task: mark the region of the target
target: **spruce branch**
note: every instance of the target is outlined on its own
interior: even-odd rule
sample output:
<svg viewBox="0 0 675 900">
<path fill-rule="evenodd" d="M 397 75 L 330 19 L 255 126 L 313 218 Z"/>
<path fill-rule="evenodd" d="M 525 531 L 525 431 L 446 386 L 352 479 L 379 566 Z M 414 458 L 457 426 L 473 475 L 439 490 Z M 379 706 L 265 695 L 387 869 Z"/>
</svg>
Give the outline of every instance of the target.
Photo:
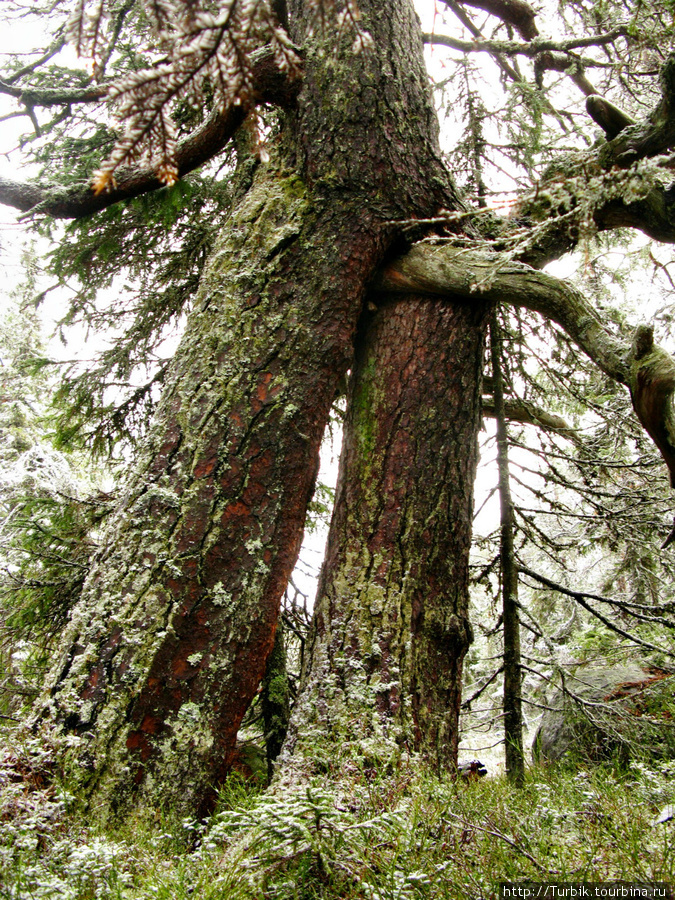
<svg viewBox="0 0 675 900">
<path fill-rule="evenodd" d="M 163 186 L 154 164 L 123 167 L 116 172 L 115 183 L 106 191 L 95 195 L 90 182 L 79 183 L 69 187 L 47 186 L 29 182 L 18 182 L 0 177 L 0 203 L 30 214 L 43 214 L 58 218 L 79 219 L 109 207 L 116 203 L 159 189 Z M 300 86 L 299 80 L 290 80 L 285 72 L 279 70 L 272 48 L 263 48 L 252 54 L 253 90 L 248 102 L 214 110 L 203 125 L 176 145 L 174 160 L 179 177 L 189 173 L 217 155 L 234 135 L 255 103 L 263 102 L 286 107 L 292 105 Z"/>
<path fill-rule="evenodd" d="M 675 653 L 644 640 L 618 626 L 597 610 L 588 602 L 589 597 L 597 598 L 582 591 L 571 590 L 538 573 L 519 564 L 518 569 L 522 573 L 552 590 L 570 597 L 606 626 L 610 630 L 634 644 L 649 650 L 659 652 L 675 659 Z"/>
<path fill-rule="evenodd" d="M 221 111 L 237 106 L 253 106 L 255 93 L 254 51 L 266 43 L 273 53 L 277 67 L 293 80 L 299 74 L 300 60 L 285 31 L 279 26 L 267 0 L 226 0 L 214 12 L 208 4 L 189 0 L 149 0 L 144 7 L 165 58 L 156 65 L 130 73 L 109 85 L 107 95 L 116 106 L 116 117 L 125 129 L 108 158 L 94 175 L 94 191 L 100 193 L 114 187 L 115 174 L 121 167 L 142 161 L 155 168 L 159 183 L 173 184 L 180 175 L 173 111 L 175 101 L 185 100 L 201 107 L 209 103 Z M 96 77 L 102 74 L 130 6 L 124 3 L 113 18 L 112 0 L 78 0 L 68 26 L 68 33 L 79 54 L 92 60 Z M 103 49 L 103 34 L 109 30 L 111 34 L 107 49 Z"/>
<path fill-rule="evenodd" d="M 11 85 L 28 75 L 32 74 L 39 68 L 59 53 L 63 48 L 67 41 L 66 36 L 58 32 L 51 46 L 36 60 L 31 63 L 24 66 L 19 69 L 6 79 L 6 83 Z"/>
</svg>

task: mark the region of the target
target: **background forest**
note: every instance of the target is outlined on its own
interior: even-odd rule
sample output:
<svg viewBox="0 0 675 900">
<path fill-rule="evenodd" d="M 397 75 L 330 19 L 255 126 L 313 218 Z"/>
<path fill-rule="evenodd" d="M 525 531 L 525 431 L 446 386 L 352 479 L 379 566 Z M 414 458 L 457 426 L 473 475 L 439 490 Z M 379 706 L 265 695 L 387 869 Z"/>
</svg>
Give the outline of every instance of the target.
<svg viewBox="0 0 675 900">
<path fill-rule="evenodd" d="M 15 45 L 3 51 L 0 91 L 3 150 L 0 202 L 8 207 L 0 245 L 6 280 L 0 329 L 0 819 L 0 898 L 492 898 L 502 881 L 675 881 L 672 824 L 675 755 L 674 430 L 670 402 L 675 383 L 673 216 L 675 8 L 671 2 L 448 0 L 418 5 L 445 167 L 454 180 L 423 208 L 396 216 L 394 231 L 361 286 L 354 328 L 377 319 L 401 278 L 404 292 L 424 291 L 414 252 L 463 252 L 471 287 L 445 289 L 462 309 L 485 298 L 486 344 L 480 344 L 479 451 L 467 585 L 472 639 L 463 662 L 458 735 L 459 760 L 481 759 L 489 777 L 465 778 L 445 756 L 428 766 L 429 746 L 401 739 L 393 753 L 375 725 L 353 741 L 344 716 L 371 718 L 371 693 L 331 710 L 334 745 L 305 710 L 316 701 L 321 627 L 312 621 L 321 553 L 331 519 L 342 434 L 369 441 L 358 415 L 369 368 L 353 358 L 330 393 L 321 469 L 307 512 L 303 549 L 282 595 L 279 623 L 266 653 L 216 797 L 207 813 L 145 801 L 112 818 L 76 773 L 88 763 L 63 764 L 99 726 L 82 714 L 77 726 L 37 727 L 73 624 L 82 613 L 126 496 L 128 475 L 147 454 L 184 347 L 227 234 L 255 218 L 242 210 L 265 174 L 288 149 L 296 80 L 335 45 L 353 70 L 373 53 L 378 3 L 308 4 L 141 2 L 78 3 L 6 0 L 0 14 Z M 283 258 L 295 239 L 295 205 L 286 225 L 279 217 L 266 259 Z M 512 285 L 526 270 L 550 279 L 542 302 Z M 331 609 L 330 552 L 318 590 L 322 617 Z M 264 49 L 281 72 L 260 88 L 259 58 Z M 311 21 L 303 48 L 292 29 L 304 16 Z M 216 51 L 204 36 L 215 21 L 222 31 Z M 642 394 L 645 357 L 656 400 Z M 351 195 L 340 183 L 336 201 L 348 209 Z M 432 409 L 430 395 L 419 393 L 419 410 Z M 597 320 L 611 350 L 591 332 Z M 249 539 L 250 557 L 265 548 Z"/>
</svg>

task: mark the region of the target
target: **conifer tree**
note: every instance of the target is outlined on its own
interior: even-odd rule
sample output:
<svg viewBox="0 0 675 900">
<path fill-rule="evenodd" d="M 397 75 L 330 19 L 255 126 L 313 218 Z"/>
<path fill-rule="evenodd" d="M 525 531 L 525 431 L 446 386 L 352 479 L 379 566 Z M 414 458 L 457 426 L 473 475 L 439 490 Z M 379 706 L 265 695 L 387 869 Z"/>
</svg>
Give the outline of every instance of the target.
<svg viewBox="0 0 675 900">
<path fill-rule="evenodd" d="M 54 23 L 53 44 L 30 62 L 11 59 L 0 89 L 32 123 L 39 180 L 0 180 L 0 201 L 30 214 L 42 229 L 62 238 L 55 221 L 73 219 L 49 266 L 58 278 L 81 278 L 72 314 L 115 321 L 122 336 L 95 372 L 75 373 L 61 399 L 74 398 L 73 418 L 63 421 L 63 441 L 83 435 L 100 448 L 100 429 L 89 427 L 95 410 L 106 424 L 106 444 L 120 428 L 140 437 L 132 470 L 109 517 L 33 717 L 33 728 L 54 726 L 70 736 L 65 764 L 93 805 L 117 815 L 133 803 L 170 803 L 189 813 L 207 809 L 233 757 L 237 728 L 261 681 L 274 640 L 280 598 L 296 559 L 317 469 L 319 444 L 334 400 L 351 372 L 340 480 L 303 690 L 282 759 L 288 768 L 312 769 L 315 746 L 338 740 L 380 760 L 412 749 L 444 768 L 455 761 L 463 658 L 472 637 L 468 619 L 469 551 L 485 330 L 490 305 L 529 310 L 558 326 L 607 378 L 629 387 L 635 413 L 674 477 L 675 451 L 670 407 L 675 365 L 645 325 L 631 334 L 579 287 L 542 271 L 543 266 L 603 232 L 628 226 L 661 243 L 674 240 L 668 172 L 673 134 L 672 30 L 665 8 L 606 4 L 600 13 L 574 1 L 536 13 L 527 3 L 446 1 L 449 33 L 424 35 L 409 0 L 334 3 L 303 0 L 270 6 L 262 0 L 79 3 Z M 443 158 L 422 50 L 424 39 L 460 55 L 444 85 L 455 129 L 467 126 L 449 161 Z M 125 246 L 130 289 L 100 314 L 87 280 L 103 285 L 117 269 L 109 260 Z M 513 182 L 512 203 L 504 216 L 490 210 L 500 168 Z M 183 329 L 171 360 L 147 358 L 169 325 Z M 90 57 L 90 69 L 71 70 L 58 60 L 67 39 Z M 127 394 L 108 404 L 104 379 L 127 381 Z M 130 386 L 136 365 L 149 366 L 143 388 Z M 23 0 L 10 0 L 6 16 L 27 15 Z M 570 91 L 589 97 L 587 112 Z M 219 156 L 231 140 L 236 157 Z"/>
</svg>

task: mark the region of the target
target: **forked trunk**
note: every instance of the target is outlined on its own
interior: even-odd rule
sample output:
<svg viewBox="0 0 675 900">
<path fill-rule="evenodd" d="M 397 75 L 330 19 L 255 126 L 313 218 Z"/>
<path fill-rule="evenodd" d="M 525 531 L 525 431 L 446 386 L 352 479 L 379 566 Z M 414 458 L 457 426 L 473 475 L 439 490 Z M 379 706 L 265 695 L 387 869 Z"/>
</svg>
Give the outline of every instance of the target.
<svg viewBox="0 0 675 900">
<path fill-rule="evenodd" d="M 149 438 L 108 529 L 37 711 L 37 721 L 49 719 L 80 739 L 69 749 L 70 773 L 104 816 L 134 806 L 168 804 L 187 815 L 207 809 L 214 787 L 229 767 L 238 726 L 260 682 L 273 641 L 280 597 L 296 559 L 316 472 L 318 448 L 338 382 L 352 361 L 352 346 L 366 285 L 399 232 L 398 220 L 429 216 L 456 203 L 452 187 L 440 161 L 418 21 L 409 0 L 359 0 L 361 24 L 374 38 L 371 47 L 355 54 L 347 25 L 339 29 L 329 14 L 324 30 L 316 20 L 317 4 L 300 0 L 290 7 L 291 37 L 305 51 L 304 83 L 296 111 L 287 116 L 271 149 L 272 163 L 259 169 L 252 187 L 232 214 L 207 268 Z"/>
</svg>

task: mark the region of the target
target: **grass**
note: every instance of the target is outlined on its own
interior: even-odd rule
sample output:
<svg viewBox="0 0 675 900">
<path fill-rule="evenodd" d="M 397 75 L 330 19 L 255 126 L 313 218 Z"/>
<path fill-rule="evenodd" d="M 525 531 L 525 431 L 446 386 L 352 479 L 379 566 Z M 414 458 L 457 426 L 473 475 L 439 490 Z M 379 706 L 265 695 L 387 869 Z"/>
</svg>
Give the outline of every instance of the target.
<svg viewBox="0 0 675 900">
<path fill-rule="evenodd" d="M 47 748 L 15 743 L 9 733 L 0 768 L 0 897 L 16 900 L 130 900 L 153 897 L 162 900 L 358 900 L 406 900 L 410 898 L 473 900 L 496 898 L 501 881 L 675 881 L 674 824 L 653 825 L 658 810 L 673 799 L 673 763 L 637 763 L 624 770 L 603 766 L 583 769 L 531 768 L 521 791 L 499 778 L 465 784 L 429 775 L 411 763 L 383 775 L 353 760 L 309 783 L 266 792 L 233 776 L 223 788 L 219 809 L 208 823 L 180 822 L 164 816 L 127 822 L 120 830 L 104 832 L 77 817 L 70 795 L 55 783 Z"/>
</svg>

